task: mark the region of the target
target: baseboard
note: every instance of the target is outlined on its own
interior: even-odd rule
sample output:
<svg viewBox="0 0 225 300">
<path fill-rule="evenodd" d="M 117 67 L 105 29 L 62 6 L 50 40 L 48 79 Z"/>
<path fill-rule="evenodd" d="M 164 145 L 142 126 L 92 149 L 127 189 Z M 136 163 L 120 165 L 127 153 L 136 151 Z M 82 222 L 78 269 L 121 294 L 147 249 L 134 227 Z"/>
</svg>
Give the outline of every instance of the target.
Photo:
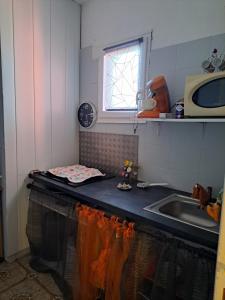
<svg viewBox="0 0 225 300">
<path fill-rule="evenodd" d="M 13 255 L 5 258 L 6 261 L 10 263 L 11 263 L 17 259 L 19 259 L 29 254 L 30 252 L 30 248 L 26 248 Z"/>
</svg>

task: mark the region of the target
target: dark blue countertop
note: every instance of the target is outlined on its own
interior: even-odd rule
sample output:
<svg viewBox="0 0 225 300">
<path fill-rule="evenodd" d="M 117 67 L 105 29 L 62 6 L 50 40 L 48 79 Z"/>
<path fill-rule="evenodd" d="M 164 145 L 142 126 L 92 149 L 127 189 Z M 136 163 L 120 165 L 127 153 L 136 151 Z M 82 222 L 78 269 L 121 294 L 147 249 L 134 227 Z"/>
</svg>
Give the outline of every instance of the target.
<svg viewBox="0 0 225 300">
<path fill-rule="evenodd" d="M 134 185 L 132 191 L 121 191 L 116 188 L 120 178 L 113 178 L 99 181 L 76 187 L 47 178 L 37 174 L 30 176 L 35 182 L 41 184 L 49 188 L 53 188 L 64 193 L 81 202 L 104 210 L 123 218 L 127 218 L 131 221 L 133 221 L 138 225 L 152 226 L 153 227 L 165 231 L 183 239 L 188 240 L 213 249 L 217 249 L 218 235 L 212 232 L 206 231 L 200 228 L 191 226 L 144 210 L 144 207 L 164 198 L 175 192 L 181 194 L 188 195 L 186 193 L 165 187 L 151 187 L 143 190 L 138 188 Z"/>
</svg>

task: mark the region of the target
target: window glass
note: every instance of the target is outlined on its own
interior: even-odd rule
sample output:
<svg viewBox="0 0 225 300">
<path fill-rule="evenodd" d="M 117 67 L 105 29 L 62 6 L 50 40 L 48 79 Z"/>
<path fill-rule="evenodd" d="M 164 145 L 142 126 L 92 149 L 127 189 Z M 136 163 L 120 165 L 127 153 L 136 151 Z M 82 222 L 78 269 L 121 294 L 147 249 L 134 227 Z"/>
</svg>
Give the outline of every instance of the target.
<svg viewBox="0 0 225 300">
<path fill-rule="evenodd" d="M 136 94 L 139 88 L 140 74 L 141 46 L 140 42 L 132 45 L 124 45 L 120 48 L 113 48 L 105 53 L 104 57 L 103 92 L 103 104 L 104 110 L 108 111 L 113 110 L 137 110 L 136 98 Z"/>
<path fill-rule="evenodd" d="M 205 84 L 196 90 L 192 98 L 194 103 L 199 106 L 201 107 L 210 108 L 214 108 L 218 107 L 225 106 L 225 78 L 220 78 L 209 82 Z"/>
</svg>

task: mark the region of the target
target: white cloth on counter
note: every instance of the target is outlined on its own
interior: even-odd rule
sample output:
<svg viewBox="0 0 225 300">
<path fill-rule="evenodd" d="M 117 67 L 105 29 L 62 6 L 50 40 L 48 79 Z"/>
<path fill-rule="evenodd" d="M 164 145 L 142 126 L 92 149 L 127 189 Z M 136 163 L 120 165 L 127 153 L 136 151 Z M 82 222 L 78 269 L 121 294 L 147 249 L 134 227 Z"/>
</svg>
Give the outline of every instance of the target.
<svg viewBox="0 0 225 300">
<path fill-rule="evenodd" d="M 98 176 L 105 176 L 105 174 L 104 174 L 97 169 L 93 168 L 89 168 L 85 166 L 77 164 L 75 165 L 60 167 L 58 167 L 50 169 L 47 171 L 54 175 L 59 177 L 66 178 L 71 182 L 74 183 L 79 183 L 83 182 L 88 179 Z"/>
</svg>

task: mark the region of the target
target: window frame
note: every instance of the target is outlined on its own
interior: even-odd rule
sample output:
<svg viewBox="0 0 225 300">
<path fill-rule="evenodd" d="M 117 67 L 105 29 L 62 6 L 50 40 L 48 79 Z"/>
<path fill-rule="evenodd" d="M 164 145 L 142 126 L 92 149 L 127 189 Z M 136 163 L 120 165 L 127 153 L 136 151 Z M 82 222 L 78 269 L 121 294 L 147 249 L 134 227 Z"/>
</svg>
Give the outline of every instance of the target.
<svg viewBox="0 0 225 300">
<path fill-rule="evenodd" d="M 98 68 L 98 116 L 97 123 L 133 123 L 136 118 L 137 110 L 109 110 L 105 111 L 104 108 L 103 97 L 104 65 L 104 53 L 106 52 L 102 51 L 102 55 L 99 59 Z M 144 90 L 145 85 L 148 72 L 148 66 L 147 64 L 148 58 L 148 35 L 137 37 L 137 39 L 142 38 L 144 42 L 140 42 L 141 50 L 140 75 L 140 90 Z M 126 41 L 121 42 L 121 44 L 125 44 L 125 43 L 129 44 L 132 40 L 131 39 Z M 114 44 L 108 47 L 114 47 Z"/>
</svg>

